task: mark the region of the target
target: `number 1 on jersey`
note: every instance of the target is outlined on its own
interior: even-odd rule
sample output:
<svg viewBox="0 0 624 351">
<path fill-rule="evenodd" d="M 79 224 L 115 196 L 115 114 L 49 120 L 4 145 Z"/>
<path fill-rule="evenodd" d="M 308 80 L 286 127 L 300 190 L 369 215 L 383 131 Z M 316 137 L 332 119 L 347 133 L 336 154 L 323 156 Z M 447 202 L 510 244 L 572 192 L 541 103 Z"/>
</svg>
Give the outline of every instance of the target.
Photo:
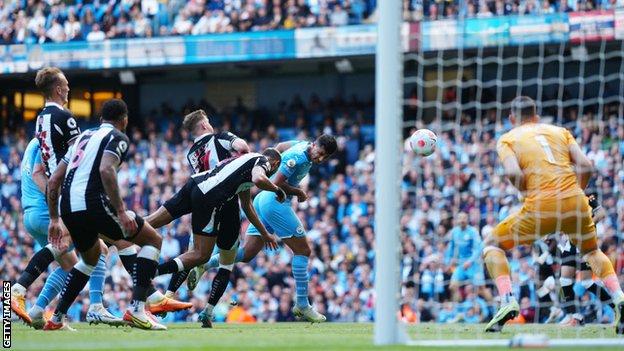
<svg viewBox="0 0 624 351">
<path fill-rule="evenodd" d="M 542 147 L 543 150 L 547 158 L 548 162 L 552 163 L 556 163 L 552 150 L 546 139 L 543 135 L 536 135 L 535 138 Z"/>
</svg>

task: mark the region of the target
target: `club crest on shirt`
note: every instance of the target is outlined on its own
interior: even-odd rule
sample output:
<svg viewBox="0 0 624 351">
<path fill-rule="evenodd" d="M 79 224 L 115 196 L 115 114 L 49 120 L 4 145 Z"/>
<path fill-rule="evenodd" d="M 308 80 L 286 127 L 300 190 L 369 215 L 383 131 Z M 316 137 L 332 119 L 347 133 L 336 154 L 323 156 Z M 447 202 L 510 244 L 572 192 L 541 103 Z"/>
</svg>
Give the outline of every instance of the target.
<svg viewBox="0 0 624 351">
<path fill-rule="evenodd" d="M 287 167 L 291 168 L 295 167 L 296 163 L 297 162 L 293 159 L 290 159 L 286 161 L 286 163 Z"/>
</svg>

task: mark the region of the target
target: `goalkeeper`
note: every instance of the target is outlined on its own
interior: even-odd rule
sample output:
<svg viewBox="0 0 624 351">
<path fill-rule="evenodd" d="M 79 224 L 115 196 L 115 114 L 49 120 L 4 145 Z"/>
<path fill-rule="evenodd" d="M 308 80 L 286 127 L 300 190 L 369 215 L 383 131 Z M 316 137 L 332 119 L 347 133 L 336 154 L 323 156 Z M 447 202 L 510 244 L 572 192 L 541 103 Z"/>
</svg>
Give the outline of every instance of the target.
<svg viewBox="0 0 624 351">
<path fill-rule="evenodd" d="M 523 96 L 514 99 L 511 104 L 510 120 L 515 127 L 500 138 L 497 144 L 497 152 L 502 163 L 506 177 L 523 194 L 525 199 L 521 210 L 509 216 L 495 227 L 491 235 L 485 240 L 484 261 L 491 276 L 495 281 L 501 300 L 501 307 L 486 327 L 486 331 L 493 332 L 500 331 L 505 323 L 519 314 L 519 305 L 512 293 L 510 269 L 505 252 L 517 245 L 531 244 L 541 236 L 560 231 L 568 234 L 596 275 L 602 280 L 616 307 L 616 334 L 624 334 L 624 295 L 610 259 L 598 248 L 596 230 L 588 200 L 583 192 L 593 172 L 592 163 L 582 151 L 569 131 L 563 128 L 541 123 L 533 99 Z"/>
</svg>

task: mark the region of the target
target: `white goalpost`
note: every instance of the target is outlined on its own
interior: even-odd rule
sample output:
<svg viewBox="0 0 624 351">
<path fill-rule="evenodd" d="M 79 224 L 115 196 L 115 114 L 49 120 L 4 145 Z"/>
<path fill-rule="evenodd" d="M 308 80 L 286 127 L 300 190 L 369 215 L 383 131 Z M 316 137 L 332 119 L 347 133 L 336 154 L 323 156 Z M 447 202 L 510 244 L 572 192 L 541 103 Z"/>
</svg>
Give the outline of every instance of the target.
<svg viewBox="0 0 624 351">
<path fill-rule="evenodd" d="M 400 184 L 402 125 L 403 56 L 400 39 L 402 20 L 402 1 L 394 0 L 387 0 L 378 2 L 379 17 L 376 56 L 375 99 L 376 103 L 375 114 L 375 205 L 375 246 L 376 250 L 375 261 L 375 286 L 376 296 L 374 341 L 376 345 L 396 344 L 406 340 L 398 324 L 397 317 L 400 295 L 400 267 L 399 263 L 401 246 L 399 238 L 400 194 Z"/>
<path fill-rule="evenodd" d="M 428 336 L 408 336 L 406 324 L 399 318 L 405 274 L 402 270 L 401 218 L 402 214 L 402 173 L 406 168 L 421 172 L 420 166 L 426 164 L 431 167 L 440 161 L 437 154 L 426 160 L 417 160 L 407 167 L 403 163 L 403 131 L 415 127 L 431 129 L 440 136 L 447 131 L 457 135 L 473 132 L 479 136 L 489 133 L 493 139 L 501 133 L 511 99 L 517 95 L 530 95 L 536 100 L 539 114 L 547 121 L 573 129 L 581 123 L 583 114 L 589 115 L 590 122 L 617 120 L 617 125 L 624 125 L 624 42 L 602 42 L 586 48 L 583 42 L 584 55 L 575 54 L 569 43 L 482 47 L 469 49 L 433 50 L 404 54 L 402 48 L 403 0 L 378 1 L 378 32 L 375 63 L 375 259 L 375 304 L 374 345 L 402 344 L 419 347 L 620 347 L 624 347 L 624 338 L 614 338 L 611 326 L 602 329 L 593 337 L 584 337 L 577 330 L 576 335 L 567 335 L 558 330 L 545 335 L 539 324 L 527 324 L 524 328 L 506 327 L 505 334 L 489 334 L 479 331 L 465 338 L 444 331 L 435 324 L 427 326 Z M 571 122 L 566 117 L 574 108 L 579 117 Z M 419 201 L 420 191 L 414 186 L 409 193 Z M 475 195 L 478 208 L 488 196 Z M 434 307 L 441 310 L 443 304 L 436 299 Z M 445 95 L 446 89 L 456 89 L 454 94 Z M 487 213 L 498 217 L 498 211 L 493 210 Z M 445 170 L 443 176 L 459 171 Z M 465 119 L 469 114 L 474 119 L 469 123 Z"/>
</svg>

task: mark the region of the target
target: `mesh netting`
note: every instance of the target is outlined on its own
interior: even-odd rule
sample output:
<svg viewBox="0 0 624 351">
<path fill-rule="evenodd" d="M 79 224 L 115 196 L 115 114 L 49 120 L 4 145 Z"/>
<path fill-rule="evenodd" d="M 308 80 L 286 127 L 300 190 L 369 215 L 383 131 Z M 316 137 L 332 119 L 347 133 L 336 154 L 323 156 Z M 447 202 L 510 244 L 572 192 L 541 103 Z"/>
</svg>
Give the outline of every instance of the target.
<svg viewBox="0 0 624 351">
<path fill-rule="evenodd" d="M 511 100 L 521 94 L 535 99 L 542 121 L 567 128 L 594 165 L 596 171 L 587 188 L 604 210 L 604 217 L 596 226 L 599 247 L 612 259 L 621 281 L 623 276 L 624 257 L 622 229 L 624 225 L 624 203 L 620 193 L 624 188 L 624 173 L 622 158 L 624 154 L 624 41 L 604 41 L 590 43 L 520 46 L 505 46 L 408 53 L 404 58 L 404 137 L 418 128 L 429 128 L 438 135 L 437 152 L 428 158 L 415 157 L 406 144 L 403 171 L 402 191 L 403 213 L 401 220 L 403 252 L 402 271 L 402 319 L 409 322 L 464 323 L 468 324 L 488 322 L 498 305 L 496 289 L 485 271 L 480 254 L 465 258 L 466 252 L 474 253 L 476 246 L 467 236 L 453 242 L 452 229 L 460 225 L 460 213 L 467 213 L 468 227 L 473 227 L 480 239 L 492 231 L 495 226 L 521 207 L 517 191 L 503 177 L 495 142 L 512 127 L 508 117 Z M 605 325 L 613 319 L 613 310 L 587 286 L 593 280 L 599 285 L 598 280 L 580 272 L 586 268 L 579 255 L 565 254 L 566 237 L 553 237 L 553 241 L 542 241 L 536 245 L 517 246 L 508 252 L 515 294 L 521 306 L 521 316 L 513 321 L 538 332 L 543 322 L 559 323 L 572 313 L 569 304 L 589 323 Z M 572 301 L 562 301 L 561 264 L 576 269 L 573 285 L 575 296 Z M 588 337 L 579 329 L 553 329 L 554 335 Z M 571 213 L 554 213 L 555 217 L 583 217 L 582 203 Z M 452 330 L 440 328 L 438 338 L 465 338 Z M 612 328 L 600 328 L 591 337 L 613 336 Z M 553 278 L 545 283 L 549 268 Z M 582 221 L 577 220 L 577 229 L 581 231 Z M 562 230 L 560 222 L 554 233 Z M 466 260 L 475 261 L 464 267 Z"/>
</svg>

